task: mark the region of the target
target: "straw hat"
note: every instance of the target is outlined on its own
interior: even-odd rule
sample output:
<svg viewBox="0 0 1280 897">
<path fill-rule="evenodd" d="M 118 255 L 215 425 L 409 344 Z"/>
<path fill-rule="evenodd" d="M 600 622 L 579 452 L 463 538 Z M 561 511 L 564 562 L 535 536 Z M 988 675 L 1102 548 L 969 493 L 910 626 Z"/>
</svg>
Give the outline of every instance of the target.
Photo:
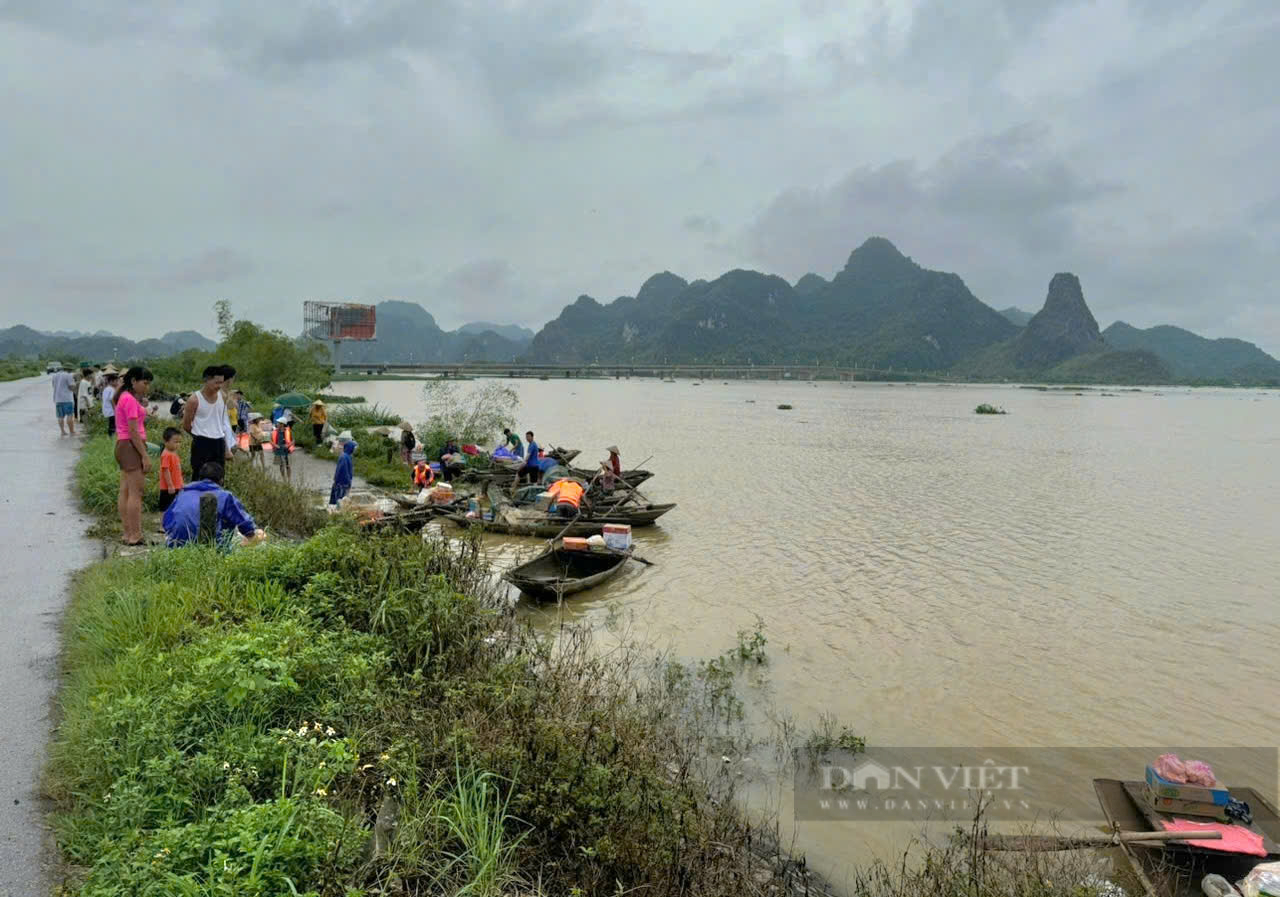
<svg viewBox="0 0 1280 897">
<path fill-rule="evenodd" d="M 112 364 L 108 364 L 103 370 L 103 373 L 112 374 L 119 373 L 118 369 Z"/>
<path fill-rule="evenodd" d="M 326 403 L 321 400 L 318 399 L 313 402 L 314 407 L 315 406 L 322 406 L 322 407 L 326 405 Z"/>
<path fill-rule="evenodd" d="M 614 454 L 619 454 L 620 452 L 619 448 L 615 445 L 611 445 L 606 449 L 609 453 Z"/>
</svg>

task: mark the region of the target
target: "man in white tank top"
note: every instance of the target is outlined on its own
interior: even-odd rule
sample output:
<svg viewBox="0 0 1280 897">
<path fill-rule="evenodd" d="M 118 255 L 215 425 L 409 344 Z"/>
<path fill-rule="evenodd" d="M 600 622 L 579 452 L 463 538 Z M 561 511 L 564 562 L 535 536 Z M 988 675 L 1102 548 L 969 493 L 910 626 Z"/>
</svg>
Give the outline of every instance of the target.
<svg viewBox="0 0 1280 897">
<path fill-rule="evenodd" d="M 186 404 L 183 414 L 183 429 L 192 436 L 191 461 L 194 479 L 205 463 L 212 461 L 220 463 L 233 457 L 227 441 L 228 418 L 222 391 L 224 376 L 222 366 L 211 365 L 203 370 L 203 389 L 192 394 Z"/>
</svg>

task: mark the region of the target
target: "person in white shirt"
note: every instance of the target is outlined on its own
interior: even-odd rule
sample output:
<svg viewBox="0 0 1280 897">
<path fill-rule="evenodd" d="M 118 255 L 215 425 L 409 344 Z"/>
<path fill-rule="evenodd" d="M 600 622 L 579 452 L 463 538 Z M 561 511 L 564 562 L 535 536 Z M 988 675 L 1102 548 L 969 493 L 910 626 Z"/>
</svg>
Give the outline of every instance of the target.
<svg viewBox="0 0 1280 897">
<path fill-rule="evenodd" d="M 224 367 L 220 365 L 210 365 L 203 370 L 204 387 L 189 397 L 184 409 L 182 428 L 193 437 L 190 459 L 194 471 L 201 471 L 205 463 L 214 462 L 221 463 L 232 458 L 233 437 L 231 436 L 225 401 L 222 394 Z"/>
<path fill-rule="evenodd" d="M 77 412 L 78 420 L 83 424 L 89 408 L 93 405 L 92 383 L 92 370 L 85 369 L 79 382 L 77 396 Z"/>
<path fill-rule="evenodd" d="M 104 377 L 104 384 L 101 395 L 102 403 L 102 411 L 106 425 L 106 431 L 112 438 L 116 437 L 114 417 L 115 412 L 114 405 L 115 395 L 119 386 L 119 374 L 112 372 L 107 372 Z"/>
</svg>

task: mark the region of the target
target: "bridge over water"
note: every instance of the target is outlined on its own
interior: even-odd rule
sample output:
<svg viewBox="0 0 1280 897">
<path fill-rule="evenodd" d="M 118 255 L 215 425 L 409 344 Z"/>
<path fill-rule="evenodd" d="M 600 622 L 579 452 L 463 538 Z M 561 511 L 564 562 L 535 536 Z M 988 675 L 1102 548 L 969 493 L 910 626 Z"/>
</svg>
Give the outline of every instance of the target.
<svg viewBox="0 0 1280 897">
<path fill-rule="evenodd" d="M 819 365 L 742 365 L 629 363 L 623 364 L 542 364 L 487 362 L 462 362 L 464 363 L 347 364 L 342 367 L 343 372 L 373 375 L 418 374 L 444 377 L 467 377 L 537 378 L 542 379 L 583 378 L 619 379 L 637 377 L 664 379 L 708 379 L 823 380 L 923 380 L 938 381 L 950 379 L 946 372 Z"/>
</svg>

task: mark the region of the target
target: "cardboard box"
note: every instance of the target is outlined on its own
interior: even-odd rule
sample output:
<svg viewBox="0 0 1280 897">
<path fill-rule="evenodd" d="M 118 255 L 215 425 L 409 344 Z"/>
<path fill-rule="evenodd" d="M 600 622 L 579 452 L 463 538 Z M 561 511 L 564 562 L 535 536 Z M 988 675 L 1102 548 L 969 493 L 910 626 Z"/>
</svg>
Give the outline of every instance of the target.
<svg viewBox="0 0 1280 897">
<path fill-rule="evenodd" d="M 1228 822 L 1224 805 L 1202 802 L 1190 801 L 1173 798 L 1160 797 L 1151 786 L 1147 785 L 1145 789 L 1145 796 L 1149 805 L 1158 812 L 1171 814 L 1179 816 L 1186 816 L 1212 819 L 1221 822 Z"/>
<path fill-rule="evenodd" d="M 1157 797 L 1191 802 L 1224 805 L 1228 802 L 1228 790 L 1220 784 L 1212 788 L 1199 785 L 1185 784 L 1168 781 L 1159 776 L 1151 765 L 1146 766 L 1146 783 Z"/>
<path fill-rule="evenodd" d="M 605 524 L 602 530 L 603 539 L 607 547 L 614 550 L 623 551 L 629 550 L 631 546 L 631 525 Z"/>
<path fill-rule="evenodd" d="M 564 537 L 562 541 L 563 545 L 566 550 L 581 551 L 585 551 L 589 550 L 589 544 L 586 538 L 578 537 Z"/>
</svg>

